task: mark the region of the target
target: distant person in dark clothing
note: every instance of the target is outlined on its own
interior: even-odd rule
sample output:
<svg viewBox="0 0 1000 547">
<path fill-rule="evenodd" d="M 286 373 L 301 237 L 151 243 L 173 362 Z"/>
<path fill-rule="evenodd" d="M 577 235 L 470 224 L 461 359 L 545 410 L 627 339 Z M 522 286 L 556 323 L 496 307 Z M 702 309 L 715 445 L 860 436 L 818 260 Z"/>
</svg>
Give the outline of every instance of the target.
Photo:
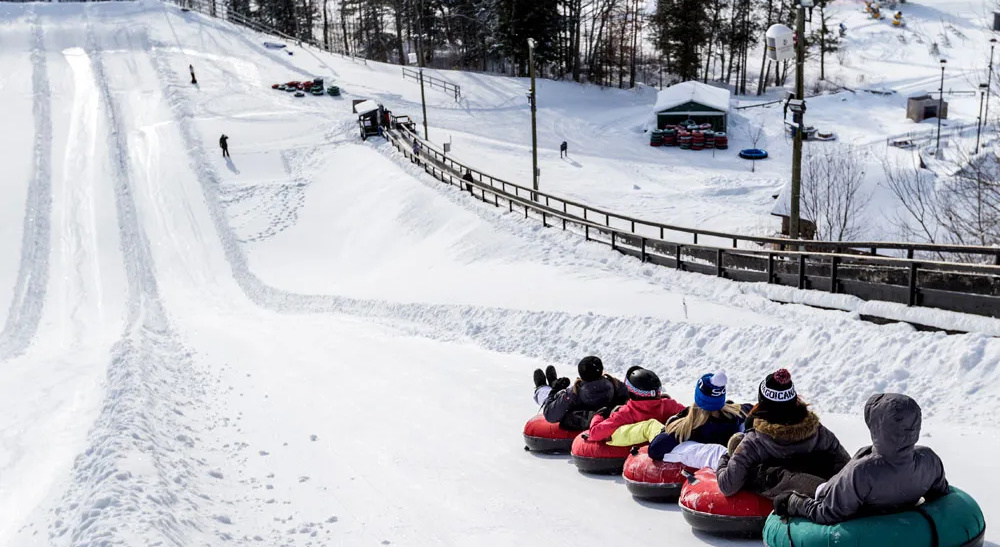
<svg viewBox="0 0 1000 547">
<path fill-rule="evenodd" d="M 566 157 L 568 157 L 568 143 L 565 141 L 563 141 L 560 146 L 560 156 L 561 158 Z"/>
<path fill-rule="evenodd" d="M 472 175 L 471 170 L 466 170 L 465 174 L 461 178 L 469 183 L 475 182 Z M 473 188 L 473 184 L 465 184 L 465 189 L 471 193 Z"/>
<path fill-rule="evenodd" d="M 191 84 L 197 85 L 198 82 L 197 82 L 194 70 L 192 65 L 189 64 L 189 70 L 191 77 Z"/>
<path fill-rule="evenodd" d="M 222 134 L 219 141 L 219 144 L 222 150 L 222 154 L 224 158 L 229 158 L 230 156 L 228 149 L 228 139 L 229 137 L 224 134 Z"/>
<path fill-rule="evenodd" d="M 419 141 L 414 137 L 412 144 L 412 157 L 411 162 L 415 163 L 420 165 L 420 161 L 419 157 L 421 152 L 421 145 Z"/>
</svg>

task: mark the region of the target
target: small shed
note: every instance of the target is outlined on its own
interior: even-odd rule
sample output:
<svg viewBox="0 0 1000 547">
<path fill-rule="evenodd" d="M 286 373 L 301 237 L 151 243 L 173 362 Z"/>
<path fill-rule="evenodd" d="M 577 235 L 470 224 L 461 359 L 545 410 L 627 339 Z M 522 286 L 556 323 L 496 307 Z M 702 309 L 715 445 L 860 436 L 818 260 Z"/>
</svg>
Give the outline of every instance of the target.
<svg viewBox="0 0 1000 547">
<path fill-rule="evenodd" d="M 659 92 L 654 110 L 657 118 L 657 128 L 662 129 L 668 125 L 678 125 L 688 120 L 701 124 L 710 123 L 714 131 L 726 131 L 730 99 L 730 94 L 729 90 L 712 86 L 695 81 L 689 81 L 676 84 Z"/>
<path fill-rule="evenodd" d="M 907 103 L 907 117 L 915 122 L 920 122 L 926 119 L 939 117 L 938 109 L 941 108 L 940 119 L 948 119 L 948 103 L 945 101 L 941 102 L 928 93 L 923 94 L 909 97 Z"/>
<path fill-rule="evenodd" d="M 770 215 L 780 217 L 782 222 L 780 235 L 790 236 L 791 193 L 791 181 L 788 181 L 776 197 L 776 199 Z M 810 218 L 808 213 L 805 212 L 801 206 L 801 194 L 799 214 L 800 219 L 799 230 L 799 235 L 801 239 L 811 240 L 816 238 L 816 225 L 814 219 Z"/>
<path fill-rule="evenodd" d="M 366 140 L 368 137 L 381 135 L 382 106 L 373 100 L 366 100 L 353 104 L 354 112 L 358 114 L 358 119 L 362 140 Z"/>
</svg>

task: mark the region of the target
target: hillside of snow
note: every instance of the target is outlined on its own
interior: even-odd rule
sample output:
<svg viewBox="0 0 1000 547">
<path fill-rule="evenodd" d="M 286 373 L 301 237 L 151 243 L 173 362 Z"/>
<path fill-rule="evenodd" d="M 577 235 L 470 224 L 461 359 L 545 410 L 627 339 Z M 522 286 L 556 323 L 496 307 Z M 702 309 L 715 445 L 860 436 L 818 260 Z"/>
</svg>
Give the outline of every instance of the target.
<svg viewBox="0 0 1000 547">
<path fill-rule="evenodd" d="M 0 216 L 0 546 L 192 545 L 499 545 L 640 543 L 660 534 L 676 545 L 755 545 L 752 541 L 722 540 L 691 532 L 676 507 L 636 503 L 618 478 L 582 477 L 567 459 L 523 452 L 520 428 L 533 413 L 531 371 L 552 363 L 568 376 L 582 355 L 599 354 L 613 374 L 638 364 L 657 371 L 672 396 L 689 405 L 697 376 L 725 368 L 734 400 L 752 400 L 761 377 L 779 367 L 790 367 L 798 389 L 852 452 L 868 441 L 860 411 L 868 395 L 885 389 L 917 397 L 926 417 L 922 441 L 942 454 L 950 480 L 976 497 L 988 518 L 1000 513 L 1000 487 L 990 455 L 1000 448 L 993 412 L 1000 400 L 1000 325 L 974 317 L 979 333 L 955 336 L 860 322 L 857 315 L 771 301 L 769 289 L 654 267 L 476 201 L 433 180 L 382 140 L 360 141 L 350 99 L 377 98 L 396 113 L 419 114 L 419 88 L 392 66 L 358 62 L 289 45 L 292 54 L 263 48 L 264 36 L 158 2 L 133 3 L 0 4 L 0 75 L 0 112 L 15 130 L 1 135 L 5 195 Z M 545 81 L 539 91 L 544 189 L 673 222 L 747 229 L 764 219 L 785 169 L 780 153 L 753 173 L 731 153 L 715 157 L 649 148 L 642 131 L 655 95 Z M 529 162 L 524 80 L 473 74 L 443 73 L 463 87 L 463 101 L 428 90 L 431 139 L 453 142 L 456 157 L 520 181 Z M 345 97 L 297 97 L 270 89 L 272 83 L 316 77 L 343 86 Z M 230 136 L 231 160 L 223 160 L 216 145 L 222 132 Z M 571 160 L 558 160 L 558 141 L 570 139 Z M 188 84 L 188 65 L 196 69 L 199 85 Z M 986 540 L 996 546 L 1000 536 L 989 527 Z M 792 301 L 805 293 L 777 288 Z"/>
</svg>

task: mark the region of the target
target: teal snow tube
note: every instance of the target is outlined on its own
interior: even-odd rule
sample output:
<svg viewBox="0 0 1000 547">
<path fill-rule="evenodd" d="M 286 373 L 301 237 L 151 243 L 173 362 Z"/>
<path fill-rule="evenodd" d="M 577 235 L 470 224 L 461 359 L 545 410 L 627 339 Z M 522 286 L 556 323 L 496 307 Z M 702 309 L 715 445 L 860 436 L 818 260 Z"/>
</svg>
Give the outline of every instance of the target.
<svg viewBox="0 0 1000 547">
<path fill-rule="evenodd" d="M 786 523 L 773 514 L 767 519 L 764 530 L 764 542 L 767 547 L 871 547 L 894 546 L 917 547 L 979 547 L 984 544 L 985 530 L 985 520 L 980 508 L 973 498 L 958 488 L 952 487 L 948 495 L 920 506 L 926 516 L 916 509 L 891 514 L 857 518 L 834 525 L 820 525 L 801 518 L 794 518 Z M 934 522 L 932 527 L 928 518 Z"/>
</svg>

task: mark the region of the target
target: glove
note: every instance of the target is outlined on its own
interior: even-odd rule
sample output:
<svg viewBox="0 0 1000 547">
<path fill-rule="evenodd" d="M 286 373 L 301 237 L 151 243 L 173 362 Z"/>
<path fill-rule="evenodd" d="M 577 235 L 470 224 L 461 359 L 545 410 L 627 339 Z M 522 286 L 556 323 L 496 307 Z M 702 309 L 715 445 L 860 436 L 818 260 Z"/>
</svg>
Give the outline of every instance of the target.
<svg viewBox="0 0 1000 547">
<path fill-rule="evenodd" d="M 602 418 L 607 419 L 612 411 L 611 407 L 606 406 L 596 411 L 596 414 L 600 415 Z"/>
<path fill-rule="evenodd" d="M 789 517 L 789 505 L 791 497 L 794 494 L 791 492 L 783 492 L 776 497 L 773 501 L 774 512 L 780 517 Z"/>
<path fill-rule="evenodd" d="M 734 454 L 742 441 L 744 437 L 744 433 L 734 433 L 730 438 L 727 444 L 727 453 L 731 458 Z"/>
<path fill-rule="evenodd" d="M 557 379 L 552 386 L 553 391 L 560 391 L 565 389 L 570 386 L 570 381 L 567 377 L 563 377 Z"/>
</svg>

